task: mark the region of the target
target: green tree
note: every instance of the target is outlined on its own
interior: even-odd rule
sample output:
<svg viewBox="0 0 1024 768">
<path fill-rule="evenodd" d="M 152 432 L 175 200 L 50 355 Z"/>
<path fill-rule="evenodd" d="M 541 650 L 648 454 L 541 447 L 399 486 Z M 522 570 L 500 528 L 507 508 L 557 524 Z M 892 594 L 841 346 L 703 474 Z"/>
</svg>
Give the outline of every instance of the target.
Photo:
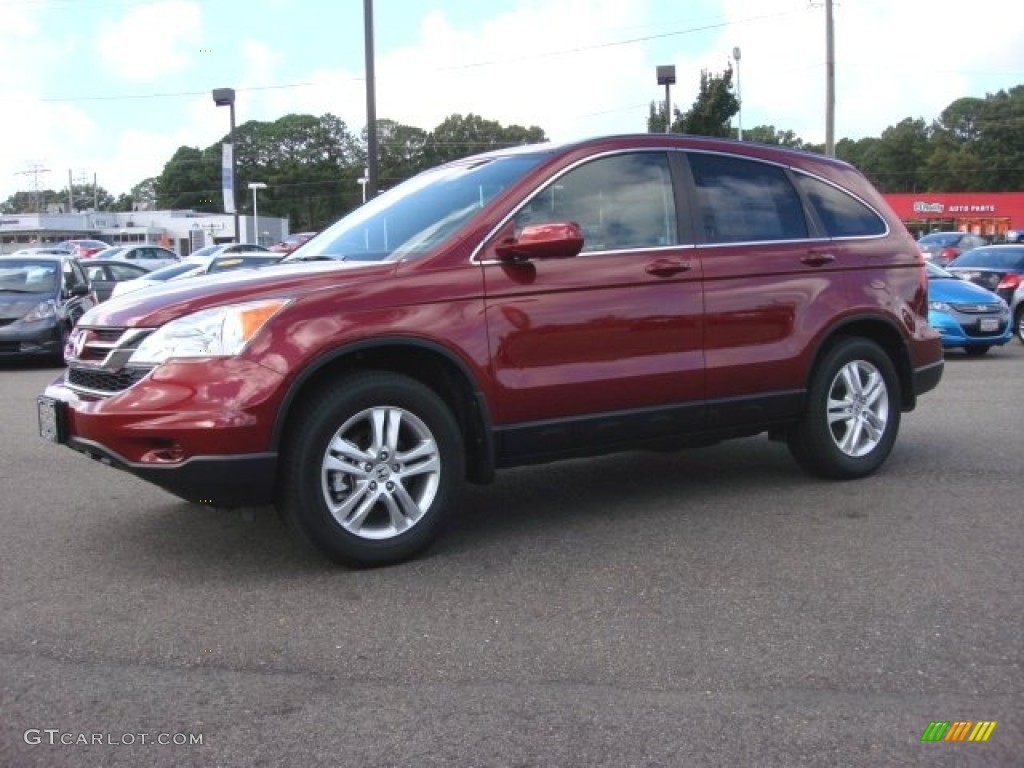
<svg viewBox="0 0 1024 768">
<path fill-rule="evenodd" d="M 702 69 L 698 93 L 690 109 L 682 113 L 677 107 L 673 111 L 674 115 L 671 127 L 671 132 L 718 137 L 728 137 L 733 134 L 730 125 L 731 118 L 739 112 L 739 103 L 734 93 L 733 84 L 733 71 L 731 65 L 719 76 Z M 664 103 L 656 104 L 652 101 L 649 109 L 648 132 L 664 132 L 666 116 Z"/>
<path fill-rule="evenodd" d="M 748 129 L 744 129 L 743 136 L 744 140 L 759 143 L 782 146 L 797 149 L 801 149 L 806 146 L 803 140 L 791 130 L 777 130 L 774 125 L 759 125 Z M 735 132 L 731 135 L 736 136 Z"/>
<path fill-rule="evenodd" d="M 221 151 L 219 143 L 204 150 L 194 147 L 181 146 L 165 165 L 155 184 L 157 207 L 163 209 L 188 209 L 213 213 L 223 211 L 220 180 Z M 236 205 L 242 202 L 236 198 Z"/>
<path fill-rule="evenodd" d="M 490 150 L 519 145 L 543 142 L 546 138 L 544 131 L 537 126 L 525 127 L 517 125 L 503 126 L 497 122 L 471 113 L 465 116 L 457 114 L 450 115 L 430 132 L 424 147 L 424 164 L 429 167 Z"/>
</svg>

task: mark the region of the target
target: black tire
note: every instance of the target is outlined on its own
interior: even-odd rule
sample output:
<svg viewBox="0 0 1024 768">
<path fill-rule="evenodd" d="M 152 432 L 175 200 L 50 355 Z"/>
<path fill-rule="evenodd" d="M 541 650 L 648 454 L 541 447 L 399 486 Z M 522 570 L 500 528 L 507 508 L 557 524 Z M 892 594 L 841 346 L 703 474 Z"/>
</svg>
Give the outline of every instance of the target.
<svg viewBox="0 0 1024 768">
<path fill-rule="evenodd" d="M 463 478 L 465 461 L 461 435 L 454 416 L 439 395 L 410 377 L 386 372 L 371 371 L 352 374 L 313 394 L 289 426 L 283 448 L 278 505 L 284 519 L 329 559 L 350 566 L 378 566 L 402 562 L 423 550 L 440 534 Z M 347 442 L 334 441 L 343 436 Z"/>
<path fill-rule="evenodd" d="M 972 345 L 972 346 L 963 347 L 965 352 L 968 356 L 975 357 L 985 356 L 991 348 L 991 345 Z"/>
<path fill-rule="evenodd" d="M 849 338 L 839 342 L 826 353 L 813 373 L 805 413 L 789 434 L 788 445 L 794 457 L 806 471 L 819 476 L 836 479 L 854 479 L 870 475 L 884 463 L 892 449 L 898 432 L 901 412 L 901 391 L 893 363 L 879 346 L 867 339 Z"/>
<path fill-rule="evenodd" d="M 1014 319 L 1014 326 L 1015 334 L 1020 342 L 1024 345 L 1024 301 L 1020 305 L 1017 309 Z"/>
</svg>

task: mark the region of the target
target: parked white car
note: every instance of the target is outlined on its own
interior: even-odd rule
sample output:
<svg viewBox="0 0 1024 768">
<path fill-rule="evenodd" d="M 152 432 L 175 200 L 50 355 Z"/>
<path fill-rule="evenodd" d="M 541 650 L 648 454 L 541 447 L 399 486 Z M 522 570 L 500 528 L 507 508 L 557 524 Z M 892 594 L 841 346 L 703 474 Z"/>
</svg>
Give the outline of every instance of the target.
<svg viewBox="0 0 1024 768">
<path fill-rule="evenodd" d="M 150 270 L 177 263 L 181 260 L 177 254 L 169 249 L 160 246 L 149 244 L 114 246 L 95 254 L 94 258 L 112 259 L 129 262 Z"/>
</svg>

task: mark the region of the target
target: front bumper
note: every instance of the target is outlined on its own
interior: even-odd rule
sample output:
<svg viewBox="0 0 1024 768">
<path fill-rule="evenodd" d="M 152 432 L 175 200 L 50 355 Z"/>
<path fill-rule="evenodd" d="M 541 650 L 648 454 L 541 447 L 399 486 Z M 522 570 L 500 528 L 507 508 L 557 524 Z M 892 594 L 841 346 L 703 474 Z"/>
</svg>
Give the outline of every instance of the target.
<svg viewBox="0 0 1024 768">
<path fill-rule="evenodd" d="M 998 330 L 983 332 L 978 329 L 981 316 L 975 315 L 956 315 L 936 310 L 929 310 L 928 323 L 941 334 L 943 348 L 953 348 L 971 346 L 996 346 L 1005 344 L 1012 339 L 1012 325 L 1008 314 L 999 318 Z"/>
<path fill-rule="evenodd" d="M 0 357 L 19 357 L 38 356 L 55 357 L 63 354 L 61 322 L 55 319 L 45 319 L 32 322 L 17 321 L 0 327 Z"/>
<path fill-rule="evenodd" d="M 278 454 L 270 444 L 281 381 L 280 375 L 254 363 L 236 358 L 171 361 L 155 368 L 134 385 L 107 397 L 84 391 L 67 383 L 71 372 L 66 371 L 48 387 L 40 401 L 41 426 L 44 411 L 57 422 L 51 438 L 110 466 L 125 470 L 188 501 L 218 506 L 259 505 L 273 502 Z"/>
</svg>

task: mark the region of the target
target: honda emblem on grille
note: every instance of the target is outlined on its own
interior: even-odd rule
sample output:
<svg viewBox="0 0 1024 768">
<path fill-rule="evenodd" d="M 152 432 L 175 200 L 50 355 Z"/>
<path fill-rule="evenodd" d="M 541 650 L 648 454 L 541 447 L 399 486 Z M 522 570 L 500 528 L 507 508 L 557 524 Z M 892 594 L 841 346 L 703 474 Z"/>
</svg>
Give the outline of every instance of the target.
<svg viewBox="0 0 1024 768">
<path fill-rule="evenodd" d="M 80 359 L 86 345 L 86 332 L 79 329 L 73 342 L 73 348 L 74 357 Z"/>
</svg>

